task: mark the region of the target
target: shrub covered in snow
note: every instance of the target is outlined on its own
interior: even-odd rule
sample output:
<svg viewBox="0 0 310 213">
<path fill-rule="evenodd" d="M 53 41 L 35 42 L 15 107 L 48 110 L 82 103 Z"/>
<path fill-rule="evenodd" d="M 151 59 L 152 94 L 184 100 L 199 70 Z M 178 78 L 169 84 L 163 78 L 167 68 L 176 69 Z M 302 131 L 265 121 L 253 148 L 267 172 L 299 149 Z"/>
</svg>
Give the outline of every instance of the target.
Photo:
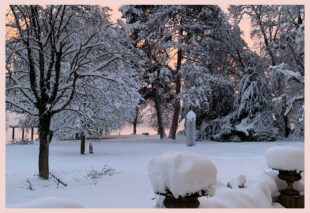
<svg viewBox="0 0 310 213">
<path fill-rule="evenodd" d="M 247 117 L 241 120 L 240 124 L 235 125 L 235 129 L 240 132 L 240 134 L 244 136 L 243 140 L 250 141 L 274 141 L 276 138 L 278 132 L 276 128 L 273 127 L 273 121 L 270 112 L 263 112 L 257 113 L 257 115 L 251 119 L 250 117 Z"/>
<path fill-rule="evenodd" d="M 212 196 L 214 194 L 214 190 L 213 185 L 216 184 L 216 180 L 217 170 L 213 162 L 209 160 L 207 156 L 199 154 L 188 152 L 166 152 L 159 156 L 153 157 L 150 161 L 148 167 L 149 176 L 151 184 L 155 193 L 169 195 L 175 197 L 175 198 L 188 196 L 193 195 L 201 196 L 206 195 Z"/>
<path fill-rule="evenodd" d="M 304 76 L 298 71 L 290 68 L 287 64 L 282 63 L 276 66 L 270 66 L 269 68 L 271 75 L 269 84 L 274 96 L 272 101 L 274 117 L 275 117 L 274 123 L 280 132 L 279 136 L 283 136 L 288 137 L 291 133 L 295 136 L 304 136 Z"/>
<path fill-rule="evenodd" d="M 296 147 L 288 146 L 273 146 L 275 147 L 271 147 L 266 151 L 265 155 L 267 163 L 270 168 L 281 170 L 294 171 L 304 171 L 304 150 L 300 148 Z"/>
<path fill-rule="evenodd" d="M 248 69 L 248 74 L 243 77 L 240 84 L 240 96 L 236 99 L 235 106 L 235 111 L 222 118 L 215 120 L 208 124 L 204 125 L 202 130 L 207 134 L 211 134 L 208 138 L 219 141 L 271 141 L 275 140 L 278 133 L 278 129 L 274 127 L 270 105 L 268 104 L 271 100 L 271 96 L 264 78 L 259 75 L 255 70 L 255 68 L 250 66 Z"/>
<path fill-rule="evenodd" d="M 220 116 L 225 116 L 233 110 L 233 104 L 235 96 L 232 83 L 225 79 L 225 77 L 221 76 L 212 75 L 209 70 L 204 67 L 193 65 L 188 64 L 182 67 L 181 73 L 184 79 L 184 91 L 180 95 L 183 102 L 182 109 L 182 117 L 184 117 L 190 110 L 194 111 L 197 117 L 197 128 L 200 128 L 201 124 L 205 121 L 209 121 L 217 118 Z"/>
</svg>

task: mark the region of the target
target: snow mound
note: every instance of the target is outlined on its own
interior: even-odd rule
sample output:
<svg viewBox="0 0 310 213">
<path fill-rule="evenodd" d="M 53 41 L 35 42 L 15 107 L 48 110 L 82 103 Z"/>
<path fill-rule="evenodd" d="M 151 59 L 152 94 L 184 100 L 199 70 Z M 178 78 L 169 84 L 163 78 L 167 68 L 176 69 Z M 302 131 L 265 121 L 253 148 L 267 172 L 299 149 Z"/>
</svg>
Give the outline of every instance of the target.
<svg viewBox="0 0 310 213">
<path fill-rule="evenodd" d="M 289 146 L 274 146 L 266 150 L 265 155 L 267 163 L 268 166 L 273 169 L 283 170 L 294 171 L 292 170 L 300 171 L 304 171 L 304 150 L 301 148 Z"/>
<path fill-rule="evenodd" d="M 166 152 L 161 155 L 153 157 L 150 161 L 148 167 L 149 176 L 151 184 L 155 193 L 162 193 L 164 194 L 170 191 L 174 197 L 184 196 L 196 193 L 200 194 L 202 190 L 207 194 L 211 196 L 214 194 L 213 184 L 216 184 L 216 180 L 217 170 L 213 162 L 209 160 L 207 156 L 199 154 L 188 152 Z"/>
<path fill-rule="evenodd" d="M 245 187 L 246 180 L 246 176 L 244 175 L 240 175 L 239 177 L 238 175 L 237 181 L 238 187 L 241 188 Z"/>
<path fill-rule="evenodd" d="M 246 176 L 244 175 L 240 175 L 236 177 L 231 179 L 226 185 L 227 186 L 231 188 L 242 188 L 246 187 Z"/>
<path fill-rule="evenodd" d="M 272 178 L 265 174 L 261 174 L 255 179 L 250 179 L 247 183 L 246 188 L 241 188 L 237 187 L 231 188 L 219 183 L 216 187 L 216 192 L 214 196 L 210 198 L 204 197 L 199 198 L 200 204 L 200 208 L 269 208 L 273 207 L 273 199 L 274 195 L 278 192 L 276 184 Z M 238 179 L 242 179 L 244 180 L 242 176 L 239 176 Z"/>
<path fill-rule="evenodd" d="M 59 197 L 44 197 L 46 198 L 41 198 L 27 202 L 9 206 L 11 208 L 83 208 L 83 206 L 79 203 L 73 200 L 67 198 Z"/>
</svg>

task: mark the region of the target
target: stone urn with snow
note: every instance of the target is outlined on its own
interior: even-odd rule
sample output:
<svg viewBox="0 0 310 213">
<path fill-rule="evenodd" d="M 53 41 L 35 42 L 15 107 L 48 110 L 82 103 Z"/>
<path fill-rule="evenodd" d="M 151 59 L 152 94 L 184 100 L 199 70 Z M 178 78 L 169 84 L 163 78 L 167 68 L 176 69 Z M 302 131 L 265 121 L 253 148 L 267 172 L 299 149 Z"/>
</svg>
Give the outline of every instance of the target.
<svg viewBox="0 0 310 213">
<path fill-rule="evenodd" d="M 157 202 L 159 202 L 157 206 L 169 208 L 198 208 L 200 204 L 198 198 L 202 196 L 213 196 L 215 191 L 214 185 L 216 184 L 216 178 L 217 170 L 214 164 L 204 155 L 188 152 L 167 152 L 161 155 L 153 157 L 149 162 L 148 169 L 150 181 L 154 191 L 158 196 Z"/>
<path fill-rule="evenodd" d="M 303 149 L 297 147 L 281 146 L 270 147 L 266 152 L 266 160 L 269 167 L 279 172 L 278 175 L 279 179 L 285 181 L 287 185 L 285 189 L 280 190 L 280 195 L 277 201 L 285 207 L 288 208 L 304 208 L 304 196 L 300 194 L 298 190 L 294 189 L 294 182 L 300 181 L 302 178 L 301 174 L 304 170 L 304 153 Z"/>
</svg>

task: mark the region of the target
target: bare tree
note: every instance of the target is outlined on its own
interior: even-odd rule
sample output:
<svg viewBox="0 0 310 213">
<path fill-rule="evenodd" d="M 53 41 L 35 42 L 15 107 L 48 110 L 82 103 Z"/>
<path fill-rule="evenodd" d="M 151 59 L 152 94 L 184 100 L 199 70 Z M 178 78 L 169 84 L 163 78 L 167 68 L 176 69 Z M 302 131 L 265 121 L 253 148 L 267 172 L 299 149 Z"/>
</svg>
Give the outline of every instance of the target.
<svg viewBox="0 0 310 213">
<path fill-rule="evenodd" d="M 90 77 L 97 78 L 103 78 L 109 81 L 115 81 L 115 79 L 110 77 L 105 71 L 108 66 L 115 61 L 120 59 L 121 55 L 112 51 L 105 46 L 103 32 L 107 31 L 109 24 L 106 8 L 94 6 L 75 6 L 53 5 L 44 7 L 36 5 L 11 5 L 9 15 L 13 18 L 7 25 L 8 29 L 16 34 L 6 40 L 6 105 L 8 110 L 31 115 L 38 117 L 39 138 L 40 142 L 39 155 L 39 176 L 44 179 L 48 179 L 49 173 L 49 142 L 50 128 L 52 117 L 60 112 L 67 110 L 71 107 L 74 111 L 74 106 L 70 105 L 78 91 L 79 85 L 85 80 L 89 80 Z"/>
</svg>

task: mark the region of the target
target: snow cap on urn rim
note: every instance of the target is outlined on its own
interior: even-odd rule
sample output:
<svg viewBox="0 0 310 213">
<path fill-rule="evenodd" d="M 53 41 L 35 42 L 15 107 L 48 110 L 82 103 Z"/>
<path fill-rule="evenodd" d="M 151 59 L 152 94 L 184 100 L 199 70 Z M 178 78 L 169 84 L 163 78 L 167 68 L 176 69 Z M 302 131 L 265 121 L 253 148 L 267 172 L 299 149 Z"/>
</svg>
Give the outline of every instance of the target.
<svg viewBox="0 0 310 213">
<path fill-rule="evenodd" d="M 279 170 L 296 171 L 304 171 L 304 151 L 302 148 L 290 146 L 273 146 L 266 150 L 265 155 L 267 163 L 267 164 L 270 168 Z"/>
</svg>

